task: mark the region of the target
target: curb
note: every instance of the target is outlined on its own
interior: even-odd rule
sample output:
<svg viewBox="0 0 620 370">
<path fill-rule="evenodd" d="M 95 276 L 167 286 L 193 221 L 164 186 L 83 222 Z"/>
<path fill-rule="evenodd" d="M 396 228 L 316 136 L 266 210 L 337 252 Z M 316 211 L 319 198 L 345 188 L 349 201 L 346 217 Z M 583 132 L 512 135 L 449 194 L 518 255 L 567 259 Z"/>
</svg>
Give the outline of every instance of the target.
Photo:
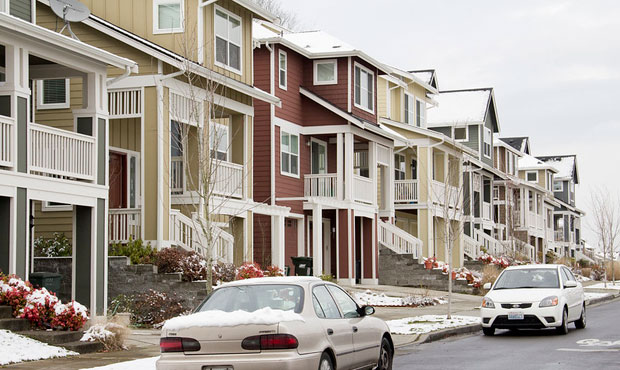
<svg viewBox="0 0 620 370">
<path fill-rule="evenodd" d="M 602 303 L 614 300 L 620 297 L 620 293 L 615 293 L 617 294 L 611 294 L 603 297 L 591 299 L 587 301 L 586 302 L 586 306 L 596 305 Z"/>
</svg>

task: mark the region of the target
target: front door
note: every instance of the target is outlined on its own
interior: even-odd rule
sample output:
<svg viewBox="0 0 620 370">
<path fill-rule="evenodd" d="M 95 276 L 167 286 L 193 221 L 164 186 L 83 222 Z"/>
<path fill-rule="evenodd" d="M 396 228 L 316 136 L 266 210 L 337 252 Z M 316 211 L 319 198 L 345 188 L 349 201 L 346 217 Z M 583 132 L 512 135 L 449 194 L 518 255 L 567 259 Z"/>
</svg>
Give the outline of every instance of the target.
<svg viewBox="0 0 620 370">
<path fill-rule="evenodd" d="M 331 224 L 330 219 L 323 219 L 323 266 L 324 274 L 328 275 L 332 275 L 331 268 Z"/>
<path fill-rule="evenodd" d="M 109 208 L 111 209 L 126 208 L 127 204 L 126 187 L 126 154 L 115 152 L 109 152 Z"/>
<path fill-rule="evenodd" d="M 327 148 L 326 143 L 320 140 L 316 139 L 312 139 L 311 146 L 311 168 L 312 174 L 323 174 L 327 173 Z"/>
</svg>

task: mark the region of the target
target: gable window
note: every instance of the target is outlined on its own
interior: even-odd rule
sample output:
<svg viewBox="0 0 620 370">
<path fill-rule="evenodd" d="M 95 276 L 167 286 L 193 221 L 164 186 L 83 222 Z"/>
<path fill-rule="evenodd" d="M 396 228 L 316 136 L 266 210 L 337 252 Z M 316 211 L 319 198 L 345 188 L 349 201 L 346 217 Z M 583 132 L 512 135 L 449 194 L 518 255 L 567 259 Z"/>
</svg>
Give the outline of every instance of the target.
<svg viewBox="0 0 620 370">
<path fill-rule="evenodd" d="M 211 123 L 210 128 L 210 142 L 211 158 L 223 161 L 228 161 L 229 138 L 228 127 L 227 125 L 219 123 Z"/>
<path fill-rule="evenodd" d="M 284 90 L 288 89 L 287 88 L 287 54 L 285 51 L 281 50 L 279 52 L 279 87 Z"/>
<path fill-rule="evenodd" d="M 395 179 L 396 180 L 405 180 L 406 173 L 405 160 L 405 156 L 400 154 L 395 154 L 394 157 Z"/>
<path fill-rule="evenodd" d="M 492 144 L 491 146 L 492 138 L 492 134 L 490 129 L 486 127 L 484 127 L 483 148 L 483 155 L 488 158 L 491 158 L 491 152 Z"/>
<path fill-rule="evenodd" d="M 333 59 L 331 60 L 318 60 L 314 61 L 314 85 L 322 85 L 337 84 L 337 60 Z"/>
<path fill-rule="evenodd" d="M 280 147 L 281 151 L 281 173 L 283 174 L 295 176 L 295 177 L 299 176 L 299 136 L 282 131 L 281 136 L 281 143 Z"/>
<path fill-rule="evenodd" d="M 405 92 L 404 97 L 404 122 L 412 125 L 414 122 L 414 97 L 410 94 Z"/>
<path fill-rule="evenodd" d="M 526 180 L 530 182 L 538 182 L 538 172 L 536 171 L 529 171 L 527 172 L 526 173 Z"/>
<path fill-rule="evenodd" d="M 563 183 L 562 181 L 555 181 L 553 184 L 553 191 L 556 192 L 563 192 L 564 188 Z"/>
<path fill-rule="evenodd" d="M 421 127 L 425 127 L 426 125 L 426 103 L 420 99 L 416 99 L 416 126 Z"/>
<path fill-rule="evenodd" d="M 457 141 L 467 141 L 468 139 L 468 132 L 467 127 L 455 127 L 454 130 L 454 139 Z"/>
<path fill-rule="evenodd" d="M 183 16 L 183 0 L 153 0 L 153 34 L 172 33 L 183 32 L 183 25 L 184 21 Z"/>
<path fill-rule="evenodd" d="M 69 79 L 50 79 L 46 80 L 37 81 L 37 109 L 65 109 L 70 107 L 69 91 L 70 91 Z"/>
<path fill-rule="evenodd" d="M 215 7 L 215 44 L 216 64 L 227 69 L 231 69 L 237 72 L 241 72 L 241 45 L 242 33 L 241 18 L 219 7 Z"/>
<path fill-rule="evenodd" d="M 367 69 L 357 64 L 355 66 L 355 106 L 364 110 L 374 113 L 374 73 Z"/>
</svg>

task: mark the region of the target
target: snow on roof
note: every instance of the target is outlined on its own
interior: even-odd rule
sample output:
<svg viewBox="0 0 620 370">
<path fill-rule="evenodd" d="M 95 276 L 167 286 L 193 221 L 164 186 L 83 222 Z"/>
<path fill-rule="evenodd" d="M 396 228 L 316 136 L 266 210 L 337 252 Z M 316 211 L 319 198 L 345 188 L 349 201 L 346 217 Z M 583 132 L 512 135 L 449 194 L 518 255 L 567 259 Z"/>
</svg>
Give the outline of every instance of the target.
<svg viewBox="0 0 620 370">
<path fill-rule="evenodd" d="M 555 172 L 558 172 L 553 167 L 538 159 L 528 154 L 524 154 L 523 156 L 518 159 L 518 165 L 519 169 L 551 169 Z"/>
<path fill-rule="evenodd" d="M 430 70 L 426 70 L 422 71 L 411 71 L 410 73 L 414 75 L 417 78 L 421 80 L 430 85 L 431 83 L 434 71 Z"/>
<path fill-rule="evenodd" d="M 240 310 L 228 312 L 217 310 L 210 310 L 173 318 L 167 321 L 163 326 L 163 330 L 178 330 L 199 327 L 228 327 L 244 325 L 272 325 L 287 321 L 300 321 L 305 322 L 302 316 L 292 311 L 275 310 L 268 307 L 266 307 L 253 312 L 249 312 Z"/>
<path fill-rule="evenodd" d="M 432 126 L 449 125 L 468 123 L 477 123 L 484 122 L 485 120 L 491 95 L 491 89 L 482 89 L 478 90 L 469 90 L 441 92 L 435 96 L 435 100 L 439 103 L 437 107 L 428 110 L 427 115 L 427 123 Z"/>
<path fill-rule="evenodd" d="M 554 156 L 536 157 L 540 160 L 544 162 L 557 169 L 558 173 L 554 176 L 557 178 L 573 178 L 575 174 L 576 158 L 573 154 L 569 156 Z"/>
</svg>

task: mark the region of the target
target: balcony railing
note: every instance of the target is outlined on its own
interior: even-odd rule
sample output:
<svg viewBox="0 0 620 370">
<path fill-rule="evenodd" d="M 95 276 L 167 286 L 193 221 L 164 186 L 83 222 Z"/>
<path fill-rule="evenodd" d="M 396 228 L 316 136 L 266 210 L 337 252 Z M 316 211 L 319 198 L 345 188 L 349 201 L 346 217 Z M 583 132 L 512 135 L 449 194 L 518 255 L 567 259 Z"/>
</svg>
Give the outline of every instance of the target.
<svg viewBox="0 0 620 370">
<path fill-rule="evenodd" d="M 132 240 L 136 240 L 141 238 L 141 209 L 109 209 L 109 225 L 108 229 L 109 233 L 109 243 L 126 243 Z"/>
<path fill-rule="evenodd" d="M 304 197 L 318 197 L 335 198 L 337 195 L 337 174 L 305 174 L 304 177 Z"/>
<path fill-rule="evenodd" d="M 376 190 L 373 185 L 373 180 L 362 176 L 354 175 L 353 178 L 353 186 L 354 200 L 357 201 L 370 204 L 373 204 L 373 200 L 375 199 Z"/>
<path fill-rule="evenodd" d="M 169 237 L 172 244 L 187 250 L 192 250 L 205 258 L 209 251 L 207 245 L 208 239 L 201 228 L 204 224 L 199 220 L 195 214 L 190 218 L 183 214 L 179 210 L 173 209 L 170 212 L 170 233 Z M 215 225 L 211 225 L 211 234 L 212 242 L 211 255 L 214 260 L 228 263 L 232 263 L 233 257 L 234 237 Z"/>
<path fill-rule="evenodd" d="M 30 157 L 29 166 L 29 172 L 54 177 L 95 181 L 95 160 L 96 154 L 94 137 L 33 123 L 29 123 L 29 153 Z"/>
<path fill-rule="evenodd" d="M 406 203 L 411 202 L 418 202 L 419 197 L 418 188 L 418 180 L 413 180 L 395 180 L 395 185 L 394 202 L 404 202 Z"/>
<path fill-rule="evenodd" d="M 459 199 L 461 195 L 458 188 L 435 180 L 431 181 L 432 200 L 441 205 L 444 205 L 447 200 L 450 207 L 456 207 Z"/>
<path fill-rule="evenodd" d="M 184 178 L 184 166 L 183 157 L 172 157 L 171 160 L 170 184 L 170 188 L 171 194 L 182 194 L 184 190 L 183 182 Z"/>
<path fill-rule="evenodd" d="M 565 237 L 564 230 L 555 230 L 554 233 L 554 240 L 557 242 L 563 242 L 567 241 Z"/>
<path fill-rule="evenodd" d="M 399 254 L 411 254 L 414 259 L 420 260 L 422 256 L 422 241 L 405 231 L 392 224 L 379 220 L 378 225 L 379 237 L 379 241 L 382 245 Z"/>
<path fill-rule="evenodd" d="M 13 167 L 13 153 L 14 145 L 13 140 L 14 124 L 11 118 L 0 116 L 0 166 Z"/>
<path fill-rule="evenodd" d="M 487 220 L 491 219 L 491 204 L 486 202 L 483 202 L 483 219 L 487 219 Z"/>
<path fill-rule="evenodd" d="M 224 161 L 214 161 L 213 163 L 215 174 L 215 180 L 213 192 L 215 194 L 227 197 L 243 198 L 243 165 L 233 163 Z"/>
</svg>

